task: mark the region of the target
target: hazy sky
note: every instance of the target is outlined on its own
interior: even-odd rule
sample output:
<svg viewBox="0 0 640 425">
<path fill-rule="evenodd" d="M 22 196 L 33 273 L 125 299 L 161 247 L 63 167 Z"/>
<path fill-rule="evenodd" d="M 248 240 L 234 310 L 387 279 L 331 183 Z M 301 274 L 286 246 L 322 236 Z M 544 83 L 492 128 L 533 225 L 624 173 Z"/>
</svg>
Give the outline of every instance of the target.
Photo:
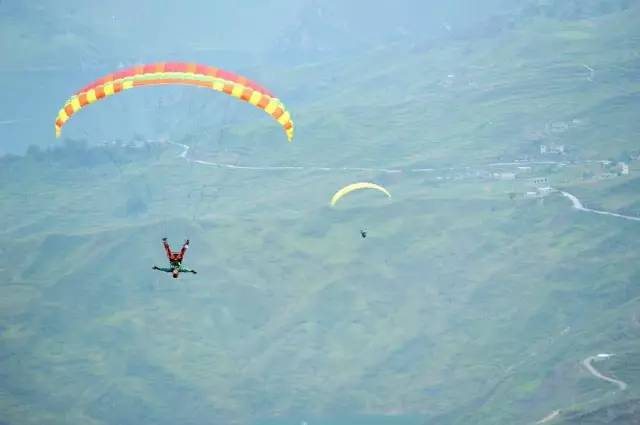
<svg viewBox="0 0 640 425">
<path fill-rule="evenodd" d="M 64 8 L 52 0 L 40 0 L 27 2 L 0 2 L 0 8 L 4 43 L 0 44 L 0 53 L 11 60 L 27 55 L 34 65 L 46 63 L 52 65 L 67 61 L 91 61 L 103 56 L 134 59 L 140 56 L 161 56 L 165 53 L 179 53 L 213 48 L 258 53 L 280 48 L 284 40 L 305 36 L 313 38 L 319 44 L 333 43 L 332 48 L 351 45 L 355 41 L 374 44 L 401 37 L 409 40 L 415 40 L 443 33 L 447 28 L 458 28 L 500 10 L 506 2 L 502 0 L 486 0 L 482 2 L 463 0 L 448 2 L 416 0 L 399 0 L 392 2 L 381 2 L 372 7 L 370 2 L 363 0 L 341 1 L 337 0 L 245 0 L 241 2 L 201 0 L 143 0 L 132 3 L 127 0 L 113 0 L 97 5 L 77 0 L 66 2 Z M 26 52 L 21 47 L 35 50 L 31 56 Z"/>
</svg>

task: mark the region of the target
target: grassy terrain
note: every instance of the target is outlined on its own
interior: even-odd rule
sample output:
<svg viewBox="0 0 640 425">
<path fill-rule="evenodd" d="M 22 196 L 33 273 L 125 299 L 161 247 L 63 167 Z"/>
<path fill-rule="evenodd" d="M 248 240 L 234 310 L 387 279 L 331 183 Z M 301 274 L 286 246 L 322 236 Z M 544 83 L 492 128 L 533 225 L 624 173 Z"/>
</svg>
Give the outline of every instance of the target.
<svg viewBox="0 0 640 425">
<path fill-rule="evenodd" d="M 238 419 L 301 411 L 308 415 L 347 410 L 373 414 L 412 412 L 429 416 L 467 405 L 462 422 L 498 423 L 535 418 L 556 407 L 572 406 L 582 399 L 607 396 L 607 386 L 591 377 L 577 365 L 583 357 L 608 350 L 623 356 L 611 361 L 616 375 L 630 383 L 629 395 L 634 394 L 634 372 L 617 363 L 634 353 L 632 316 L 637 308 L 635 256 L 637 225 L 572 211 L 564 198 L 548 198 L 543 205 L 534 200 L 509 201 L 501 182 L 429 184 L 410 177 L 388 185 L 395 197 L 391 203 L 370 194 L 355 194 L 334 211 L 325 205 L 334 188 L 359 176 L 290 175 L 186 166 L 175 147 L 152 147 L 150 158 L 117 166 L 112 161 L 90 168 L 27 158 L 2 169 L 12 175 L 11 186 L 2 188 L 6 219 L 2 321 L 3 361 L 7 384 L 1 405 L 11 421 L 27 419 L 33 423 L 78 421 L 164 423 L 224 415 Z M 159 236 L 167 235 L 176 243 L 185 236 L 194 240 L 187 262 L 201 273 L 176 281 L 150 271 L 151 264 L 163 262 Z M 356 231 L 364 226 L 371 234 L 363 241 Z M 176 400 L 185 410 L 175 410 Z"/>
<path fill-rule="evenodd" d="M 0 168 L 1 257 L 0 312 L 0 413 L 9 424 L 210 423 L 213 417 L 230 424 L 277 417 L 329 417 L 343 413 L 385 416 L 422 416 L 427 423 L 452 424 L 533 423 L 560 408 L 558 423 L 601 423 L 637 409 L 639 370 L 636 365 L 639 303 L 637 255 L 640 228 L 637 223 L 572 210 L 568 200 L 556 194 L 541 201 L 507 197 L 522 184 L 481 179 L 439 181 L 429 174 L 403 172 L 396 176 L 379 171 L 237 170 L 188 164 L 176 146 L 152 144 L 141 148 L 68 146 L 63 150 L 4 159 Z M 223 138 L 218 125 L 199 124 L 182 142 L 193 145 L 193 156 L 215 160 L 233 156 L 240 164 L 386 168 L 473 166 L 525 156 L 537 157 L 539 143 L 566 143 L 572 159 L 606 159 L 637 149 L 638 134 L 637 70 L 638 9 L 573 23 L 539 17 L 498 38 L 409 49 L 384 48 L 359 57 L 290 69 L 274 86 L 295 112 L 298 136 L 292 145 L 259 111 L 235 109 L 227 115 Z M 629 177 L 587 184 L 577 171 L 540 170 L 593 207 L 631 213 L 638 210 L 636 163 Z M 185 263 L 200 272 L 175 281 L 150 269 L 164 261 L 159 240 L 164 235 L 176 245 L 189 236 L 193 245 Z M 392 202 L 373 193 L 355 193 L 333 209 L 326 206 L 331 195 L 344 184 L 363 179 L 382 181 L 393 194 Z M 630 384 L 624 394 L 590 375 L 579 362 L 602 351 L 617 355 L 596 367 Z M 74 117 L 66 132 L 77 137 L 101 114 Z M 112 102 L 110 118 L 127 99 L 125 94 Z M 590 81 L 583 62 L 597 71 Z M 203 104 L 202 117 L 218 105 Z M 359 237 L 361 227 L 370 232 L 366 240 Z"/>
</svg>

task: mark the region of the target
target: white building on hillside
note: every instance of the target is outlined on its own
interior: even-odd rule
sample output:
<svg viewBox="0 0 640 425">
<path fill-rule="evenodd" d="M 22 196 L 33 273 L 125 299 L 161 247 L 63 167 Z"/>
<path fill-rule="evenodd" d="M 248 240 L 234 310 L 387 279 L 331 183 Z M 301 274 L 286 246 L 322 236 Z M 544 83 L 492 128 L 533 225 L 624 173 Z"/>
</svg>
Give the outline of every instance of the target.
<svg viewBox="0 0 640 425">
<path fill-rule="evenodd" d="M 529 180 L 529 183 L 538 187 L 548 185 L 548 181 L 547 177 L 537 177 Z"/>
<path fill-rule="evenodd" d="M 551 144 L 547 145 L 543 144 L 541 145 L 540 146 L 540 152 L 542 155 L 553 154 L 564 154 L 565 152 L 565 145 L 559 145 Z"/>
<path fill-rule="evenodd" d="M 503 180 L 512 180 L 516 179 L 516 174 L 511 172 L 501 172 L 497 173 L 493 173 L 493 175 L 492 175 L 494 179 Z"/>
<path fill-rule="evenodd" d="M 621 175 L 629 175 L 629 165 L 623 162 L 619 162 L 618 165 Z"/>
</svg>

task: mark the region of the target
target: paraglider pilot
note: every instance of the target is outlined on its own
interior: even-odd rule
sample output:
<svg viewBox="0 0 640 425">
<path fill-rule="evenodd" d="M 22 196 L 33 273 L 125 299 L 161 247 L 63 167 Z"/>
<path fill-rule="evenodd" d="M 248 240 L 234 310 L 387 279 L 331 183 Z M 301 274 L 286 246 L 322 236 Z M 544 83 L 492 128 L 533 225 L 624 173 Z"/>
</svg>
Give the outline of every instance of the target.
<svg viewBox="0 0 640 425">
<path fill-rule="evenodd" d="M 182 263 L 187 250 L 189 247 L 189 240 L 187 239 L 179 252 L 172 251 L 166 237 L 162 239 L 164 248 L 169 262 L 169 267 L 161 267 L 153 266 L 153 270 L 157 270 L 169 273 L 172 273 L 173 278 L 177 278 L 180 272 L 183 272 L 197 274 L 195 270 L 190 269 L 183 266 Z"/>
</svg>

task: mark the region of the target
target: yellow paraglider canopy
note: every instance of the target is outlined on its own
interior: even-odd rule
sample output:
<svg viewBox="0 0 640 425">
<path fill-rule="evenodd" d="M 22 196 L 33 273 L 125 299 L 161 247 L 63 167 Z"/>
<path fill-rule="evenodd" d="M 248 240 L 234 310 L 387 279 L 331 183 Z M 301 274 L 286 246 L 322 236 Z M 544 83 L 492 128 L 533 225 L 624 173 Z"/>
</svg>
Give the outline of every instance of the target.
<svg viewBox="0 0 640 425">
<path fill-rule="evenodd" d="M 351 192 L 358 190 L 365 189 L 372 189 L 380 191 L 386 194 L 390 199 L 391 195 L 388 190 L 381 186 L 374 183 L 368 182 L 356 182 L 358 183 L 353 183 L 346 186 L 337 191 L 333 196 L 330 203 L 332 207 L 344 196 Z"/>
</svg>

